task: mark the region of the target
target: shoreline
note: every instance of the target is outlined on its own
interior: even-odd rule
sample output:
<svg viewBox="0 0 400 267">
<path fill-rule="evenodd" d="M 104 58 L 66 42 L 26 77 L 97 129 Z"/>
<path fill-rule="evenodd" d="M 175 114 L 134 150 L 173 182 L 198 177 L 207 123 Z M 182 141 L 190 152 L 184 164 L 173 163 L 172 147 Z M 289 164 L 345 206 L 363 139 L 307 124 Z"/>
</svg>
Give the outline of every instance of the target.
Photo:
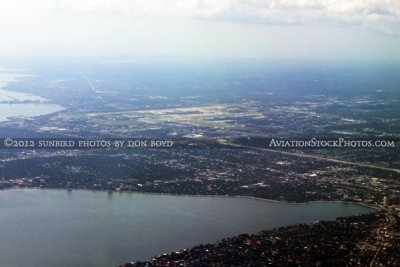
<svg viewBox="0 0 400 267">
<path fill-rule="evenodd" d="M 332 203 L 353 204 L 365 207 L 376 211 L 380 210 L 380 207 L 375 205 L 369 205 L 364 203 L 358 202 L 338 200 L 319 200 L 300 202 L 294 202 L 290 201 L 269 199 L 257 197 L 250 196 L 232 195 L 207 195 L 201 194 L 197 195 L 187 194 L 160 193 L 154 192 L 127 191 L 106 190 L 96 189 L 72 188 L 51 188 L 29 187 L 12 187 L 0 189 L 1 190 L 31 189 L 48 190 L 71 191 L 86 191 L 99 192 L 118 193 L 123 194 L 127 193 L 132 194 L 160 195 L 180 197 L 204 197 L 227 198 L 238 198 L 254 200 L 261 201 L 273 202 L 277 203 L 293 205 L 304 205 L 316 203 Z"/>
</svg>

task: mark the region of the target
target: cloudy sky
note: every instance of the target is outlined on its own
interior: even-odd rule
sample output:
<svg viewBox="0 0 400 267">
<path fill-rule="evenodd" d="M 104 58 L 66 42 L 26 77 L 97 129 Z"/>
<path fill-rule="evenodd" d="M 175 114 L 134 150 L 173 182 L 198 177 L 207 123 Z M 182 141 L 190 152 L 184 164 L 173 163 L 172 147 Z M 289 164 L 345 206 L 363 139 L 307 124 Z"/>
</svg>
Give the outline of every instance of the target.
<svg viewBox="0 0 400 267">
<path fill-rule="evenodd" d="M 0 56 L 68 57 L 73 56 L 118 56 L 208 58 L 306 58 L 321 59 L 330 58 L 371 59 L 391 59 L 400 60 L 400 0 L 156 0 L 0 0 Z"/>
</svg>

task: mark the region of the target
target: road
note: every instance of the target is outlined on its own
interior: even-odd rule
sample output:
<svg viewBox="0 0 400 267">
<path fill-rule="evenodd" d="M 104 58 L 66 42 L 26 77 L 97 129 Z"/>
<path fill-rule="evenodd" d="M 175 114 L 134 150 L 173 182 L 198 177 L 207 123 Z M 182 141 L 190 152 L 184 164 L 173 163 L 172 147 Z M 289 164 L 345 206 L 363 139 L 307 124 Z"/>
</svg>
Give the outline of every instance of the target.
<svg viewBox="0 0 400 267">
<path fill-rule="evenodd" d="M 262 148 L 237 144 L 232 143 L 225 140 L 219 143 L 227 145 L 240 148 L 256 150 L 268 152 L 276 153 L 298 157 L 307 158 L 325 161 L 343 164 L 361 167 L 363 168 L 367 168 L 381 170 L 398 173 L 400 174 L 400 169 L 388 168 L 380 166 L 370 164 L 353 162 L 341 160 L 330 158 L 323 157 L 315 155 L 306 154 L 290 152 L 279 150 L 274 149 Z"/>
</svg>

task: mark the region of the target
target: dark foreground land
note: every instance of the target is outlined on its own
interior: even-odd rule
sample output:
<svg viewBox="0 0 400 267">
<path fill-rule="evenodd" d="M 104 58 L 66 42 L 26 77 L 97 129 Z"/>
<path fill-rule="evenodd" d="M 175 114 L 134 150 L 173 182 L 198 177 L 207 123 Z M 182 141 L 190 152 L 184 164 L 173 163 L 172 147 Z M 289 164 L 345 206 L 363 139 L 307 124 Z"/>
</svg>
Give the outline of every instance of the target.
<svg viewBox="0 0 400 267">
<path fill-rule="evenodd" d="M 123 264 L 119 267 L 182 266 L 320 266 L 400 266 L 400 238 L 395 236 L 395 232 L 399 225 L 399 217 L 395 215 L 394 210 L 383 210 L 375 212 L 343 218 L 338 218 L 334 221 L 324 221 L 316 222 L 310 225 L 301 224 L 264 231 L 252 235 L 246 234 L 224 239 L 217 243 L 196 246 L 192 248 L 156 256 L 149 262 L 134 262 Z"/>
</svg>

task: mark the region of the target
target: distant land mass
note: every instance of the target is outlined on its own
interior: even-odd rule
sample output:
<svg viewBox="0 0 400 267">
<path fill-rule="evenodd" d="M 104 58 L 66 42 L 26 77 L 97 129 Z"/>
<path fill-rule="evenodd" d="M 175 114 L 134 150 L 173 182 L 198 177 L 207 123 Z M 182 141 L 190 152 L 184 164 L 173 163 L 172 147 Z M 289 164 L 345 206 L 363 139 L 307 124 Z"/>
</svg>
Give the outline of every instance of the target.
<svg viewBox="0 0 400 267">
<path fill-rule="evenodd" d="M 398 208 L 400 204 L 400 160 L 399 156 L 400 124 L 400 78 L 398 74 L 399 64 L 392 62 L 356 62 L 272 60 L 197 62 L 154 62 L 132 61 L 101 64 L 97 61 L 71 60 L 63 62 L 28 63 L 20 68 L 2 68 L 0 72 L 0 138 L 84 138 L 91 139 L 114 138 L 168 138 L 204 144 L 197 148 L 184 147 L 165 149 L 7 149 L 3 145 L 0 151 L 0 189 L 21 188 L 105 190 L 112 192 L 133 192 L 170 194 L 174 195 L 239 196 L 298 203 L 314 201 L 340 201 L 357 203 L 377 208 L 376 212 L 340 218 L 335 220 L 270 229 L 256 234 L 232 237 L 210 245 L 202 245 L 154 257 L 147 262 L 128 263 L 124 266 L 235 266 L 289 265 L 296 266 L 344 264 L 351 266 L 366 264 L 396 266 L 398 259 L 392 256 L 399 252 L 397 234 L 399 222 Z M 290 140 L 331 139 L 384 141 L 393 143 L 393 148 L 385 146 L 328 148 L 270 148 L 262 141 L 270 138 Z M 210 143 L 220 143 L 217 147 L 209 146 Z"/>
</svg>

